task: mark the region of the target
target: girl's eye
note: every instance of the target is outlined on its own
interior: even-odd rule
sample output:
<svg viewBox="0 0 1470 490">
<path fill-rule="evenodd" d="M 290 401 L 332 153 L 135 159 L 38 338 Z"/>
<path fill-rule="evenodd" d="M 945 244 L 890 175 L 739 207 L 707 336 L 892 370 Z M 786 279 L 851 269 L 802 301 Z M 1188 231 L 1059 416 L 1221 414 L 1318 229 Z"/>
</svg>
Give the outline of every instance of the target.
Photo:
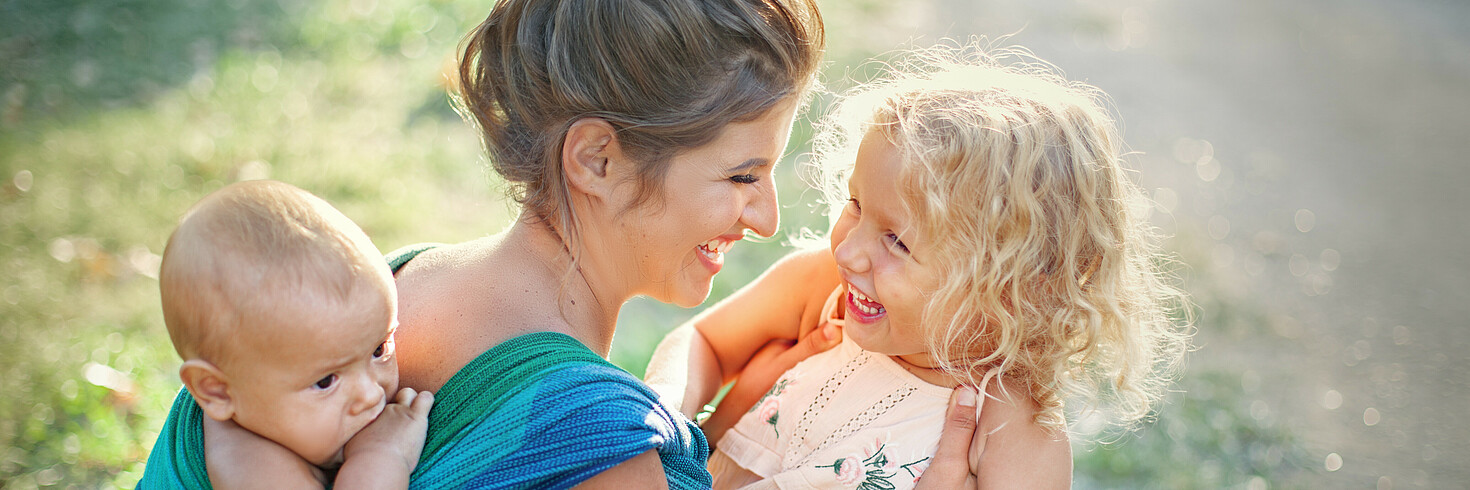
<svg viewBox="0 0 1470 490">
<path fill-rule="evenodd" d="M 907 246 L 894 234 L 888 233 L 885 237 L 890 240 L 893 246 L 904 254 L 908 254 L 910 252 Z"/>
<path fill-rule="evenodd" d="M 742 184 L 753 184 L 759 182 L 760 178 L 753 174 L 742 174 L 740 175 L 736 175 L 729 178 L 732 182 Z"/>
<path fill-rule="evenodd" d="M 317 381 L 314 385 L 317 389 L 325 390 L 333 386 L 337 379 L 337 375 L 331 374 L 324 377 Z"/>
</svg>

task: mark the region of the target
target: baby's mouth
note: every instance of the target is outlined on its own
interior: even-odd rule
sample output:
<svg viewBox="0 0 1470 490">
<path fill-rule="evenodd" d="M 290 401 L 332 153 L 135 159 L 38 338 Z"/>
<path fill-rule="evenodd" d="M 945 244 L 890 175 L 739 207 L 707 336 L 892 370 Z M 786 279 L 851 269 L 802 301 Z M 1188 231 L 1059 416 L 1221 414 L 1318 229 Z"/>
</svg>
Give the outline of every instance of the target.
<svg viewBox="0 0 1470 490">
<path fill-rule="evenodd" d="M 850 305 L 858 312 L 868 316 L 875 317 L 883 315 L 887 311 L 882 303 L 873 300 L 855 288 L 849 286 L 848 288 Z"/>
</svg>

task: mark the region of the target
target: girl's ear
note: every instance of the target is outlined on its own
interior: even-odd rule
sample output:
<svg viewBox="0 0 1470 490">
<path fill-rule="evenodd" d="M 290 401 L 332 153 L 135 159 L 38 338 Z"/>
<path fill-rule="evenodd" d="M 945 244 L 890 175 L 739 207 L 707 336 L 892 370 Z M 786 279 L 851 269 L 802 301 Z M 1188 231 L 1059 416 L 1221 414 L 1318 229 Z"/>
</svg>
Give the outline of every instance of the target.
<svg viewBox="0 0 1470 490">
<path fill-rule="evenodd" d="M 615 128 L 604 119 L 588 117 L 577 120 L 569 127 L 563 143 L 561 159 L 562 169 L 570 189 L 595 198 L 605 199 L 617 182 L 613 177 L 612 167 L 621 155 Z"/>
<path fill-rule="evenodd" d="M 232 419 L 236 408 L 230 392 L 228 378 L 217 366 L 201 359 L 195 359 L 184 362 L 180 369 L 180 376 L 185 386 L 205 414 L 212 419 L 219 421 L 227 421 Z"/>
</svg>

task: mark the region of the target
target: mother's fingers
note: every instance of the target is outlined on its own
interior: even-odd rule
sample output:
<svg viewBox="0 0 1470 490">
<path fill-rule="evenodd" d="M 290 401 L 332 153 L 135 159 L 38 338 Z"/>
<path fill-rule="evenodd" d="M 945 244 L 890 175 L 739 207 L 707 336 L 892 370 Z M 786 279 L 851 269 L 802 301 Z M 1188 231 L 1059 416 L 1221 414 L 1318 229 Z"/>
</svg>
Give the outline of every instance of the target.
<svg viewBox="0 0 1470 490">
<path fill-rule="evenodd" d="M 970 454 L 970 449 L 977 425 L 977 393 L 972 387 L 960 386 L 953 391 L 946 414 L 945 423 L 936 453 L 930 464 L 921 477 L 915 489 L 946 489 L 974 487 L 975 483 Z"/>
</svg>

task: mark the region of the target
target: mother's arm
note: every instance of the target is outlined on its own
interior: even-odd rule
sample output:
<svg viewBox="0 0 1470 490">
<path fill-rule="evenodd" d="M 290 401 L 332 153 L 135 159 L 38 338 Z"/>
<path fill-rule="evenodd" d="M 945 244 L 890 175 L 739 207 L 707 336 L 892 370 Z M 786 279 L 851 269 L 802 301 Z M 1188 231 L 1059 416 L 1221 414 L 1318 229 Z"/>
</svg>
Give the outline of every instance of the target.
<svg viewBox="0 0 1470 490">
<path fill-rule="evenodd" d="M 582 490 L 598 490 L 602 489 L 615 490 L 634 488 L 655 490 L 668 488 L 668 483 L 665 475 L 665 471 L 658 454 L 657 450 L 649 450 L 629 460 L 603 471 L 579 484 L 575 488 Z"/>
<path fill-rule="evenodd" d="M 816 325 L 822 304 L 841 280 L 829 250 L 822 248 L 795 252 L 780 260 L 754 281 L 673 331 L 658 345 L 647 369 L 646 381 L 667 403 L 691 417 L 713 398 L 723 384 L 739 375 L 755 353 L 773 340 L 781 339 L 794 341 Z"/>
</svg>

